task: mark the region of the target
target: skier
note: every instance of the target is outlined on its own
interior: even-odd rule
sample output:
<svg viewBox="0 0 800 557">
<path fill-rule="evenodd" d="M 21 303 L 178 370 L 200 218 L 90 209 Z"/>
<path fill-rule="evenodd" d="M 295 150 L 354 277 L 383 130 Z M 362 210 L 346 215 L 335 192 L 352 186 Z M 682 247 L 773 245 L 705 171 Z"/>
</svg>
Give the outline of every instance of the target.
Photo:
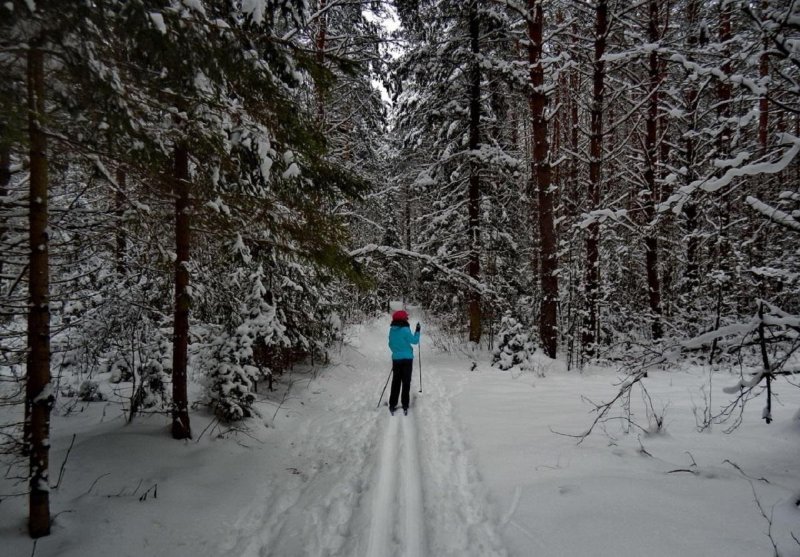
<svg viewBox="0 0 800 557">
<path fill-rule="evenodd" d="M 407 311 L 400 310 L 393 313 L 389 332 L 388 343 L 392 353 L 392 383 L 389 401 L 389 411 L 394 414 L 402 385 L 401 401 L 405 415 L 407 414 L 409 403 L 409 393 L 413 367 L 413 350 L 412 345 L 419 343 L 421 326 L 417 323 L 415 333 L 411 333 Z"/>
</svg>

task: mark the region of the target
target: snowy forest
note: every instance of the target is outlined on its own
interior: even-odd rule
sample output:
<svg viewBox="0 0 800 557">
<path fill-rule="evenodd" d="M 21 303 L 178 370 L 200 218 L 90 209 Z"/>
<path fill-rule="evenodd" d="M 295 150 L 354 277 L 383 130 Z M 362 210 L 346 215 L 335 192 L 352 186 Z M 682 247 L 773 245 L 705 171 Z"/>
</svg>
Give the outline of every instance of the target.
<svg viewBox="0 0 800 557">
<path fill-rule="evenodd" d="M 622 442 L 607 430 L 617 426 L 632 434 L 632 453 L 652 458 L 643 442 L 670 429 L 669 404 L 687 408 L 692 436 L 713 433 L 725 471 L 703 471 L 694 451 L 672 467 L 670 481 L 730 474 L 749 483 L 740 510 L 762 538 L 741 555 L 800 555 L 800 2 L 795 0 L 0 0 L 0 537 L 27 556 L 49 538 L 73 541 L 39 547 L 41 555 L 109 555 L 99 549 L 85 550 L 68 533 L 83 519 L 99 520 L 116 499 L 150 505 L 154 497 L 140 463 L 127 463 L 133 485 L 108 488 L 100 505 L 87 502 L 119 463 L 103 461 L 103 446 L 80 455 L 81 441 L 101 426 L 122 460 L 157 460 L 159 452 L 202 446 L 214 462 L 256 437 L 267 452 L 298 376 L 310 374 L 308 393 L 349 365 L 372 368 L 329 391 L 357 399 L 354 386 L 373 376 L 356 417 L 342 425 L 357 431 L 372 414 L 391 361 L 385 343 L 390 310 L 403 306 L 422 322 L 425 354 L 416 361 L 434 393 L 479 375 L 532 382 L 578 381 L 560 396 L 574 398 L 579 417 L 560 422 L 561 402 L 550 402 L 546 434 L 574 450 L 593 438 L 598 451 Z M 464 464 L 471 485 L 486 476 L 487 504 L 469 500 L 481 517 L 474 529 L 444 522 L 427 542 L 376 550 L 384 542 L 373 525 L 367 540 L 347 533 L 291 545 L 285 527 L 265 519 L 259 547 L 241 521 L 235 523 L 250 543 L 154 552 L 138 546 L 148 530 L 138 518 L 128 541 L 131 555 L 732 555 L 711 542 L 649 550 L 524 546 L 533 525 L 511 515 L 520 507 L 520 487 L 494 483 L 479 442 L 446 445 L 457 436 L 478 432 L 488 414 L 436 434 L 456 463 L 473 449 L 479 464 Z M 434 394 L 419 394 L 420 461 L 401 462 L 416 471 L 432 470 L 420 489 L 424 514 L 444 512 L 444 496 L 432 494 L 446 484 L 424 413 L 433 421 L 445 404 L 424 408 Z M 743 429 L 746 445 L 780 459 L 780 482 L 737 463 L 735 434 Z M 418 440 L 380 413 L 387 427 L 359 443 L 366 455 L 375 439 L 396 437 L 407 454 Z M 259 511 L 289 516 L 299 525 L 303 516 L 275 495 Z M 369 485 L 343 487 L 334 503 L 353 509 Z M 295 463 L 278 461 L 274 469 L 308 483 L 309 472 Z M 286 446 L 312 433 L 300 421 L 285 425 Z M 756 488 L 783 489 L 771 511 Z M 406 522 L 406 536 L 424 540 L 425 523 Z M 748 436 L 785 441 L 782 452 L 760 446 Z M 487 533 L 488 524 L 517 525 L 516 534 Z M 673 389 L 666 403 L 656 402 L 659 381 Z M 469 395 L 472 405 L 490 405 L 484 389 Z M 313 450 L 332 450 L 319 430 Z M 670 370 L 688 375 L 679 390 Z M 448 376 L 445 357 L 461 361 Z M 336 520 L 357 512 L 327 511 Z M 464 546 L 447 546 L 463 533 Z"/>
</svg>

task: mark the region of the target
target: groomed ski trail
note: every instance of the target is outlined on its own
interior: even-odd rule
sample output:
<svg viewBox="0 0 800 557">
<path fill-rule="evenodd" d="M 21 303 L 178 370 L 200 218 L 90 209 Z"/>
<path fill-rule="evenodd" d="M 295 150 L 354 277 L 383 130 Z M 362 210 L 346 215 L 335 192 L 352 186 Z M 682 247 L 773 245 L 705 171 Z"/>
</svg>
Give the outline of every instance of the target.
<svg viewBox="0 0 800 557">
<path fill-rule="evenodd" d="M 390 547 L 392 536 L 394 509 L 398 443 L 400 419 L 389 419 L 385 430 L 378 470 L 377 486 L 366 554 L 369 557 L 382 557 Z"/>
<path fill-rule="evenodd" d="M 395 416 L 390 416 L 387 421 L 379 466 L 366 557 L 383 557 L 390 553 L 395 542 L 398 546 L 399 554 L 408 557 L 422 557 L 426 555 L 423 497 L 415 427 L 414 412 L 404 416 L 398 411 Z M 402 522 L 404 526 L 399 532 L 394 528 Z"/>
<path fill-rule="evenodd" d="M 404 436 L 404 457 L 403 461 L 406 501 L 406 557 L 421 557 L 425 556 L 426 540 L 424 521 L 424 511 L 420 464 L 417 446 L 417 440 L 416 421 L 412 412 L 409 416 L 403 416 L 402 425 Z"/>
<path fill-rule="evenodd" d="M 436 374 L 436 364 L 425 367 L 425 393 L 417 395 L 419 374 L 413 376 L 411 409 L 406 417 L 400 410 L 392 417 L 384 404 L 377 410 L 374 403 L 386 376 L 388 356 L 384 323 L 361 327 L 353 348 L 359 356 L 340 368 L 348 368 L 338 388 L 342 392 L 330 399 L 325 412 L 313 417 L 296 432 L 288 460 L 297 474 L 274 474 L 254 490 L 255 499 L 230 526 L 233 538 L 222 544 L 220 554 L 230 557 L 338 557 L 503 557 L 507 555 L 497 532 L 497 522 L 488 508 L 485 489 L 470 458 L 468 447 L 454 418 L 448 392 Z M 322 392 L 331 381 L 337 369 L 328 369 L 319 378 Z M 428 350 L 423 336 L 423 350 Z"/>
<path fill-rule="evenodd" d="M 472 460 L 468 445 L 458 424 L 455 419 L 450 398 L 454 393 L 448 390 L 436 372 L 444 366 L 452 366 L 452 355 L 439 355 L 427 360 L 424 394 L 419 396 L 424 400 L 418 406 L 417 416 L 419 421 L 419 456 L 422 473 L 422 488 L 425 495 L 424 507 L 425 521 L 428 526 L 428 551 L 430 556 L 443 557 L 507 557 L 507 552 L 499 534 L 498 522 L 488 503 L 486 489 Z M 469 373 L 465 367 L 463 373 Z"/>
</svg>

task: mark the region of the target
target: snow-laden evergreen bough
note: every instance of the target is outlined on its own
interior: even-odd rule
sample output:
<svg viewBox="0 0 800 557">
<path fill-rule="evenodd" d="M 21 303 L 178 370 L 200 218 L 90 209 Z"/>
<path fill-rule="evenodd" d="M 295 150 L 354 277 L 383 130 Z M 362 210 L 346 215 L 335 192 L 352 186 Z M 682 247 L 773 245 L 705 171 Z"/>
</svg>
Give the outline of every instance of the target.
<svg viewBox="0 0 800 557">
<path fill-rule="evenodd" d="M 44 372 L 28 376 L 28 408 L 36 407 L 33 423 L 26 418 L 24 442 L 37 448 L 32 465 L 32 536 L 49 533 L 46 475 L 48 415 L 60 394 L 50 381 L 52 371 L 67 393 L 78 393 L 83 381 L 85 399 L 112 389 L 130 417 L 143 410 L 170 411 L 174 437 L 191 437 L 186 383 L 192 373 L 190 340 L 232 322 L 249 323 L 252 333 L 228 329 L 238 339 L 232 355 L 223 352 L 220 359 L 236 361 L 269 333 L 261 317 L 268 314 L 269 297 L 290 282 L 304 292 L 284 295 L 287 301 L 303 300 L 298 309 L 281 310 L 280 321 L 290 328 L 278 356 L 284 360 L 275 369 L 322 349 L 330 336 L 326 327 L 336 302 L 322 302 L 334 274 L 357 276 L 343 248 L 346 241 L 343 220 L 332 215 L 338 201 L 354 198 L 365 183 L 326 156 L 326 139 L 316 131 L 305 92 L 330 72 L 293 42 L 292 33 L 310 9 L 302 0 L 219 3 L 192 1 L 62 3 L 11 1 L 0 4 L 0 65 L 6 78 L 0 86 L 3 222 L 3 304 L 12 310 L 4 328 L 19 333 L 28 294 L 53 301 L 35 305 L 51 332 L 32 335 L 52 343 L 53 351 L 34 349 L 27 363 Z M 214 311 L 224 306 L 212 288 L 226 283 L 218 277 L 237 274 L 235 269 L 217 267 L 236 234 L 252 251 L 253 264 L 242 265 L 246 275 L 263 267 L 269 283 L 246 291 L 263 299 L 227 305 L 228 312 L 246 312 L 241 319 Z M 6 220 L 6 192 L 12 188 L 20 202 L 42 208 L 31 219 L 46 240 L 34 244 L 36 278 L 49 271 L 52 283 L 24 281 L 31 253 L 5 257 L 27 229 L 27 214 L 14 207 L 16 221 Z M 216 392 L 232 394 L 229 417 L 244 417 L 247 385 L 246 376 L 236 388 L 221 388 Z M 13 357 L 9 376 L 23 377 L 21 359 Z M 25 199 L 26 183 L 36 185 L 36 194 Z M 99 376 L 118 382 L 107 390 Z M 14 160 L 14 178 L 5 178 Z"/>
</svg>

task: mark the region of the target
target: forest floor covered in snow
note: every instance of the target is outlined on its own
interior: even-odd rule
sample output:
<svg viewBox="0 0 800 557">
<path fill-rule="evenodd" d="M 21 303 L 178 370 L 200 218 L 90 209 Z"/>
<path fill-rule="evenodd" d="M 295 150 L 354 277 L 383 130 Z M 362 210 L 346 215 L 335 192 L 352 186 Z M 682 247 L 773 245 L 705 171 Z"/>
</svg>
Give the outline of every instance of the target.
<svg viewBox="0 0 800 557">
<path fill-rule="evenodd" d="M 762 399 L 746 406 L 743 425 L 727 434 L 723 425 L 698 433 L 694 414 L 705 406 L 701 387 L 709 384 L 709 371 L 698 367 L 652 371 L 644 381 L 664 424 L 661 433 L 643 433 L 617 412 L 580 445 L 569 435 L 585 431 L 594 418 L 585 399 L 609 401 L 616 394 L 619 378 L 616 368 L 589 368 L 580 373 L 543 358 L 537 372 L 503 371 L 488 366 L 488 355 L 435 351 L 423 326 L 423 393 L 419 393 L 419 373 L 416 361 L 410 414 L 390 416 L 385 405 L 375 408 L 390 366 L 385 319 L 352 328 L 330 367 L 298 370 L 281 377 L 275 392 L 259 394 L 260 418 L 232 428 L 201 411 L 192 413 L 193 441 L 172 441 L 165 416 L 155 415 L 126 424 L 119 404 L 107 402 L 82 403 L 60 399 L 53 422 L 50 483 L 61 482 L 52 492 L 53 532 L 34 544 L 25 534 L 26 498 L 9 496 L 25 487 L 7 476 L 0 484 L 0 544 L 3 556 L 75 557 L 126 556 L 425 556 L 736 556 L 775 555 L 800 555 L 800 479 L 800 424 L 794 418 L 800 405 L 800 388 L 778 381 L 771 426 L 761 421 Z M 729 401 L 721 387 L 737 383 L 738 375 L 720 370 L 712 376 L 712 409 Z M 640 400 L 631 399 L 632 420 L 647 428 L 648 417 Z"/>
</svg>

